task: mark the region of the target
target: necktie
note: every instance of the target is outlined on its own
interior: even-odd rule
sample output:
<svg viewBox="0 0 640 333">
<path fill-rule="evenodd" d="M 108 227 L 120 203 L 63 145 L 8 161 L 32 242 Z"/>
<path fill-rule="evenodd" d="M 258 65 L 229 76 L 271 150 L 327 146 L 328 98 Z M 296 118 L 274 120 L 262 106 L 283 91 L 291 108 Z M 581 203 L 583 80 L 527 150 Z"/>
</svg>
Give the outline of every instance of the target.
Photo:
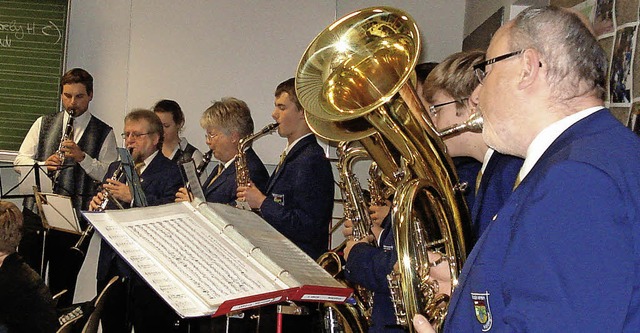
<svg viewBox="0 0 640 333">
<path fill-rule="evenodd" d="M 140 175 L 142 170 L 143 167 L 144 169 L 145 163 L 143 162 L 139 162 L 135 164 L 134 168 L 137 174 Z"/>
<path fill-rule="evenodd" d="M 278 164 L 274 172 L 275 174 L 280 169 L 284 162 L 286 158 L 286 149 L 285 152 L 284 150 L 280 156 L 280 159 Z"/>
<path fill-rule="evenodd" d="M 513 192 L 518 187 L 521 182 L 520 174 L 518 172 L 518 174 L 513 187 Z"/>
<path fill-rule="evenodd" d="M 207 187 L 211 186 L 218 177 L 222 174 L 224 170 L 224 165 L 219 163 L 216 175 L 212 178 Z"/>
</svg>

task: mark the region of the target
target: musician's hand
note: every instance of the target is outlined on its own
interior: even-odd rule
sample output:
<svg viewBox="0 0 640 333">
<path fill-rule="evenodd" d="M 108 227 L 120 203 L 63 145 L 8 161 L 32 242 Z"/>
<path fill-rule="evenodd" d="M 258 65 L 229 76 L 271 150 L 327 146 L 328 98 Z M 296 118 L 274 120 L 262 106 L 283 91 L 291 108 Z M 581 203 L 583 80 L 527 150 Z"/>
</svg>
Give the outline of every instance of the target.
<svg viewBox="0 0 640 333">
<path fill-rule="evenodd" d="M 389 213 L 390 212 L 391 202 L 387 200 L 383 206 L 378 206 L 372 205 L 369 207 L 369 211 L 372 222 L 374 225 L 379 227 L 383 224 L 382 223 L 386 217 Z"/>
<path fill-rule="evenodd" d="M 175 195 L 175 202 L 191 201 L 193 200 L 193 196 L 192 193 L 185 188 L 183 187 L 181 187 Z"/>
<path fill-rule="evenodd" d="M 445 294 L 451 296 L 452 283 L 451 280 L 451 275 L 449 267 L 448 260 L 445 260 L 441 254 L 432 251 L 428 251 L 428 255 L 429 261 L 433 264 L 429 269 L 429 281 L 433 281 L 437 284 L 438 288 L 437 294 Z M 394 271 L 399 271 L 399 265 L 397 261 L 394 266 Z M 426 267 L 427 266 L 422 266 L 419 269 Z M 427 275 L 424 272 L 423 275 Z"/>
<path fill-rule="evenodd" d="M 259 189 L 257 189 L 253 183 L 249 183 L 249 187 L 245 186 L 238 187 L 237 192 L 237 197 L 238 201 L 246 201 L 252 209 L 260 208 L 266 197 Z"/>
<path fill-rule="evenodd" d="M 353 230 L 353 224 L 351 219 L 345 219 L 343 225 L 342 233 L 345 238 L 350 238 L 348 237 L 352 236 Z"/>
<path fill-rule="evenodd" d="M 413 318 L 413 325 L 416 333 L 435 333 L 435 330 L 424 316 L 420 314 L 416 314 Z"/>
<path fill-rule="evenodd" d="M 103 197 L 102 192 L 98 192 L 92 199 L 89 205 L 89 210 L 92 211 L 97 211 L 101 205 L 103 201 Z"/>
<path fill-rule="evenodd" d="M 109 179 L 106 180 L 107 183 L 103 184 L 103 188 L 107 189 L 113 198 L 121 202 L 130 203 L 133 199 L 129 186 L 117 180 Z"/>
<path fill-rule="evenodd" d="M 48 171 L 54 171 L 58 170 L 60 165 L 61 165 L 61 161 L 57 154 L 53 154 L 46 159 L 44 163 L 47 168 Z"/>
<path fill-rule="evenodd" d="M 79 146 L 72 140 L 69 139 L 62 142 L 62 144 L 61 151 L 65 153 L 65 158 L 69 159 L 73 159 L 76 163 L 78 163 L 85 159 L 85 154 Z"/>
<path fill-rule="evenodd" d="M 363 239 L 356 241 L 354 240 L 350 237 L 347 238 L 346 244 L 343 252 L 343 256 L 345 260 L 347 260 L 351 250 L 356 244 L 361 243 L 370 244 L 373 240 L 373 236 L 369 235 Z"/>
</svg>

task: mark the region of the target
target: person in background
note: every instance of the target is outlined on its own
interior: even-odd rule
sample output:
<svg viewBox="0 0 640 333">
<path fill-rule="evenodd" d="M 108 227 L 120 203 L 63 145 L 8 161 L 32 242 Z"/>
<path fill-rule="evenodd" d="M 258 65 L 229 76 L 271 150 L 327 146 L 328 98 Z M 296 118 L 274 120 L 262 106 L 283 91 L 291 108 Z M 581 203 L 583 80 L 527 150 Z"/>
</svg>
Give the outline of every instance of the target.
<svg viewBox="0 0 640 333">
<path fill-rule="evenodd" d="M 106 302 L 101 319 L 103 332 L 129 332 L 132 323 L 136 333 L 147 332 L 182 332 L 183 327 L 177 324 L 179 317 L 133 270 L 124 260 L 120 258 L 110 245 L 103 240 L 101 245 L 97 270 L 97 290 L 102 290 L 113 276 L 118 276 L 124 280 L 112 289 Z M 132 149 L 132 157 L 136 165 L 136 170 L 139 174 L 141 186 L 149 206 L 159 205 L 173 202 L 175 192 L 180 188 L 182 181 L 178 165 L 167 158 L 160 152 L 163 141 L 163 127 L 160 119 L 153 111 L 140 109 L 132 111 L 125 117 L 123 137 L 126 148 Z M 105 209 L 117 208 L 112 200 L 118 200 L 124 208 L 139 205 L 133 201 L 134 197 L 124 179 L 120 180 L 110 179 L 121 162 L 114 162 L 109 167 L 103 188 L 109 191 L 112 197 Z M 100 192 L 94 196 L 89 210 L 98 210 L 104 199 L 103 193 Z"/>
<path fill-rule="evenodd" d="M 55 302 L 43 280 L 22 258 L 16 251 L 22 235 L 23 218 L 22 214 L 16 205 L 7 201 L 0 201 L 0 332 L 14 333 L 25 332 L 39 332 L 44 333 L 55 332 L 59 325 L 56 316 Z"/>
<path fill-rule="evenodd" d="M 640 169 L 640 139 L 616 119 L 604 105 L 607 64 L 607 57 L 584 17 L 568 9 L 546 6 L 527 8 L 495 32 L 487 51 L 488 60 L 474 67 L 481 85 L 477 87 L 478 108 L 484 117 L 483 137 L 486 143 L 497 151 L 525 158 L 517 186 L 478 241 L 466 261 L 450 303 L 444 332 L 549 332 L 553 331 L 582 332 L 635 332 L 640 325 L 640 260 L 638 249 L 640 242 Z M 593 288 L 605 282 L 606 288 Z M 441 276 L 433 275 L 439 283 Z"/>
<path fill-rule="evenodd" d="M 109 164 L 117 159 L 116 142 L 115 136 L 111 127 L 90 113 L 89 106 L 93 96 L 93 78 L 85 69 L 75 68 L 65 73 L 61 79 L 61 101 L 65 111 L 40 117 L 35 121 L 23 141 L 14 163 L 17 171 L 24 170 L 20 166 L 32 166 L 36 163 L 44 165 L 51 174 L 59 173 L 53 187 L 55 193 L 70 196 L 77 215 L 81 216 L 80 211 L 88 209 L 90 200 L 97 190 L 97 182 L 103 178 Z M 59 305 L 66 306 L 72 304 L 78 273 L 82 265 L 83 259 L 76 256 L 70 250 L 78 240 L 78 235 L 52 230 L 47 235 L 44 261 L 42 261 L 42 225 L 32 198 L 24 202 L 25 232 L 18 250 L 29 265 L 37 271 L 48 265 L 48 285 L 55 294 L 63 290 L 68 290 L 59 300 Z M 69 138 L 62 141 L 68 123 L 73 131 Z M 61 161 L 57 153 L 59 148 L 64 157 L 64 167 L 60 169 Z M 86 219 L 80 218 L 80 225 L 83 229 L 87 227 Z M 85 242 L 83 250 L 85 254 L 89 243 Z"/>
<path fill-rule="evenodd" d="M 239 140 L 252 134 L 254 130 L 254 125 L 248 105 L 244 101 L 231 97 L 227 97 L 214 102 L 203 114 L 200 120 L 200 125 L 205 131 L 205 138 L 208 146 L 213 151 L 213 155 L 219 162 L 218 166 L 209 176 L 203 185 L 203 190 L 207 201 L 235 205 L 237 197 L 236 167 L 235 162 L 238 154 Z M 264 165 L 250 145 L 244 152 L 250 177 L 259 191 L 265 191 L 269 175 Z M 183 186 L 176 194 L 176 201 L 190 201 L 192 196 Z"/>
<path fill-rule="evenodd" d="M 164 133 L 164 140 L 162 149 L 162 153 L 168 158 L 174 162 L 178 163 L 193 160 L 196 166 L 202 162 L 203 156 L 201 152 L 195 147 L 187 142 L 187 139 L 179 136 L 181 133 L 185 124 L 185 116 L 179 104 L 172 100 L 164 99 L 157 102 L 152 109 L 162 121 Z"/>
</svg>

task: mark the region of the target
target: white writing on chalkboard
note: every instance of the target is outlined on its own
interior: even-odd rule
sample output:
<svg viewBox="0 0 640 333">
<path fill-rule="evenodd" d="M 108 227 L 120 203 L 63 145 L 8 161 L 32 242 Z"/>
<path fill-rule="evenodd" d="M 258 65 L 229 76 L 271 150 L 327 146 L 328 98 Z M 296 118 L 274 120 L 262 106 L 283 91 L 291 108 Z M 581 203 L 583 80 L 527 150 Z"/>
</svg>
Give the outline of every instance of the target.
<svg viewBox="0 0 640 333">
<path fill-rule="evenodd" d="M 19 23 L 15 20 L 10 22 L 4 22 L 0 21 L 0 47 L 11 47 L 12 39 L 23 40 L 25 36 L 32 35 L 34 36 L 39 35 L 49 37 L 53 37 L 49 40 L 43 40 L 43 42 L 48 42 L 52 44 L 59 44 L 62 38 L 62 33 L 59 27 L 53 22 L 49 20 L 47 24 L 27 23 Z"/>
</svg>

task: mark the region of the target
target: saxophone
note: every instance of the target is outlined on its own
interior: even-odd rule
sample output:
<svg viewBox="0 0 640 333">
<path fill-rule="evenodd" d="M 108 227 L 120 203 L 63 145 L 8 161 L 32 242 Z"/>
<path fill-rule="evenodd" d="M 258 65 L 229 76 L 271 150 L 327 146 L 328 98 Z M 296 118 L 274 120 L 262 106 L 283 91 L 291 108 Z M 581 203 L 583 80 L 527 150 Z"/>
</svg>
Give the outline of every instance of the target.
<svg viewBox="0 0 640 333">
<path fill-rule="evenodd" d="M 267 125 L 259 131 L 253 134 L 251 134 L 239 140 L 238 147 L 238 153 L 235 160 L 236 174 L 236 183 L 238 187 L 245 187 L 250 185 L 250 176 L 247 164 L 245 150 L 250 147 L 251 143 L 262 136 L 271 133 L 278 127 L 279 123 L 273 123 L 268 125 Z M 251 209 L 246 201 L 240 201 L 236 200 L 236 207 L 246 210 L 251 210 Z"/>
<path fill-rule="evenodd" d="M 369 155 L 363 147 L 352 145 L 357 141 L 341 141 L 337 147 L 339 180 L 338 184 L 344 201 L 343 207 L 344 219 L 350 219 L 353 224 L 352 238 L 356 241 L 362 240 L 370 235 L 372 222 L 368 212 L 367 202 L 364 197 L 358 179 L 352 172 L 354 162 L 361 159 L 368 159 Z M 354 298 L 355 304 L 342 304 L 324 303 L 326 313 L 332 313 L 338 318 L 332 326 L 337 326 L 342 330 L 354 332 L 365 332 L 370 324 L 373 305 L 373 293 L 359 285 L 352 285 L 343 279 L 343 271 L 344 261 L 341 255 L 346 245 L 346 241 L 334 249 L 324 254 L 317 260 L 318 264 L 333 276 L 354 289 Z"/>
</svg>

